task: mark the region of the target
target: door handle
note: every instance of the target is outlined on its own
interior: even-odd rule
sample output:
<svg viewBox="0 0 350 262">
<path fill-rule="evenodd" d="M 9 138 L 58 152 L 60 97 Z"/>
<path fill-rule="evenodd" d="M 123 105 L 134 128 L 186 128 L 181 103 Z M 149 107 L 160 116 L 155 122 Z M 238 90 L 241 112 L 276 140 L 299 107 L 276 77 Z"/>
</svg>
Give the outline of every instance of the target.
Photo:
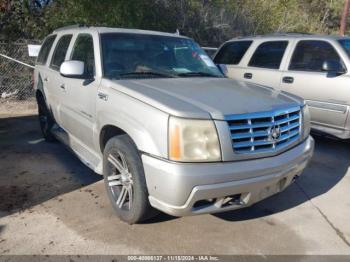
<svg viewBox="0 0 350 262">
<path fill-rule="evenodd" d="M 290 84 L 294 82 L 294 78 L 293 77 L 285 76 L 287 77 L 283 77 L 282 80 L 283 83 L 287 83 Z"/>
<path fill-rule="evenodd" d="M 252 73 L 244 73 L 244 78 L 248 79 L 252 79 L 253 75 Z"/>
<path fill-rule="evenodd" d="M 108 95 L 104 93 L 100 92 L 98 94 L 99 99 L 106 101 L 108 100 Z"/>
<path fill-rule="evenodd" d="M 60 86 L 61 89 L 65 90 L 65 86 L 66 85 L 62 84 Z"/>
<path fill-rule="evenodd" d="M 44 81 L 47 82 L 48 82 L 48 78 L 46 77 L 44 77 Z"/>
</svg>

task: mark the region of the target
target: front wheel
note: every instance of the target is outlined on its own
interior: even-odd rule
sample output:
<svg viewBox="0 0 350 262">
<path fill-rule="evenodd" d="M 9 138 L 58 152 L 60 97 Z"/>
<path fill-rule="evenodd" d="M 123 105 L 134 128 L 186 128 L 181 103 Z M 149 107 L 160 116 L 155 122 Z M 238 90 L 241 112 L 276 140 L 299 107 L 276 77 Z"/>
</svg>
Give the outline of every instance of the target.
<svg viewBox="0 0 350 262">
<path fill-rule="evenodd" d="M 107 143 L 104 151 L 103 168 L 104 181 L 108 195 L 112 205 L 120 219 L 130 224 L 141 222 L 151 217 L 156 214 L 150 205 L 148 199 L 148 194 L 144 172 L 141 158 L 137 149 L 132 140 L 126 135 L 121 135 L 110 139 Z"/>
</svg>

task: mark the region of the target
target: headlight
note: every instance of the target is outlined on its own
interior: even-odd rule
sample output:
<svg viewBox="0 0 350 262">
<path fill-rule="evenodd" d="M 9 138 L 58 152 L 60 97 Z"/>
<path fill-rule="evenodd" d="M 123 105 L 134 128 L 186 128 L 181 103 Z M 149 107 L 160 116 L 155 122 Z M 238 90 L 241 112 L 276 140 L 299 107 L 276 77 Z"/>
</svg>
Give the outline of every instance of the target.
<svg viewBox="0 0 350 262">
<path fill-rule="evenodd" d="M 303 123 L 302 128 L 303 128 L 302 132 L 303 136 L 303 139 L 305 139 L 309 136 L 310 132 L 311 125 L 310 124 L 310 116 L 309 109 L 308 105 L 304 105 L 303 109 L 302 110 L 302 117 Z"/>
<path fill-rule="evenodd" d="M 189 162 L 206 162 L 221 161 L 221 153 L 219 141 L 215 125 L 212 120 L 203 120 L 187 119 L 172 117 L 170 117 L 169 122 L 169 159 L 176 161 Z"/>
</svg>

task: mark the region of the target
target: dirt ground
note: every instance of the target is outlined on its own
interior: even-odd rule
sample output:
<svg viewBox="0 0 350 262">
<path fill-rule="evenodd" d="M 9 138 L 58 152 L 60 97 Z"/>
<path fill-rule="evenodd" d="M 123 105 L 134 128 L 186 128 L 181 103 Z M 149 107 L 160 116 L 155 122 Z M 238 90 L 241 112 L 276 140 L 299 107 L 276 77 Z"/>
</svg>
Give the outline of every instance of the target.
<svg viewBox="0 0 350 262">
<path fill-rule="evenodd" d="M 101 177 L 95 174 L 82 164 L 72 153 L 59 143 L 45 143 L 41 137 L 37 121 L 35 105 L 10 105 L 4 105 L 0 103 L 0 254 L 129 254 L 317 254 L 350 254 L 350 170 L 350 144 L 326 138 L 316 137 L 316 150 L 313 159 L 301 178 L 285 191 L 246 209 L 221 214 L 176 218 L 162 214 L 147 223 L 129 226 L 119 221 L 108 202 Z"/>
</svg>

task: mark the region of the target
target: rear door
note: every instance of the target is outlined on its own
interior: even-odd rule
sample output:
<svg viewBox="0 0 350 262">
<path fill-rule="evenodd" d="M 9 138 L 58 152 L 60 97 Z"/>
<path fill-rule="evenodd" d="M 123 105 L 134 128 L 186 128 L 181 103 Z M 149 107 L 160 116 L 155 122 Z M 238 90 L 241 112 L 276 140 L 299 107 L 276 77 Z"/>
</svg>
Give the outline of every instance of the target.
<svg viewBox="0 0 350 262">
<path fill-rule="evenodd" d="M 300 96 L 304 98 L 310 106 L 311 118 L 313 123 L 342 129 L 344 128 L 348 112 L 348 106 L 350 102 L 350 93 L 349 76 L 345 75 L 339 75 L 322 71 L 323 62 L 327 60 L 339 61 L 346 69 L 344 64 L 338 52 L 331 42 L 324 40 L 301 40 L 297 41 L 287 70 L 283 72 L 281 83 L 280 82 L 281 89 Z"/>
<path fill-rule="evenodd" d="M 214 58 L 214 62 L 222 71 L 226 76 L 232 79 L 239 80 L 242 78 L 240 76 L 245 69 L 239 65 L 247 51 L 254 41 L 250 40 L 239 40 L 237 41 L 231 41 L 226 43 L 222 45 L 217 53 Z"/>
<path fill-rule="evenodd" d="M 59 71 L 62 63 L 64 62 L 67 52 L 69 46 L 72 38 L 72 34 L 65 34 L 60 36 L 58 40 L 51 58 L 50 64 L 49 64 L 47 80 L 49 84 L 54 101 L 53 106 L 53 110 L 56 122 L 63 128 L 66 129 L 66 126 L 64 125 L 61 107 L 66 98 L 66 92 L 61 80 L 62 78 Z"/>
<path fill-rule="evenodd" d="M 285 40 L 273 40 L 269 41 L 260 42 L 256 48 L 254 52 L 247 63 L 242 70 L 238 73 L 237 79 L 251 82 L 275 88 L 279 88 L 280 80 L 282 73 L 280 70 L 283 60 L 284 60 L 289 41 Z"/>
</svg>

